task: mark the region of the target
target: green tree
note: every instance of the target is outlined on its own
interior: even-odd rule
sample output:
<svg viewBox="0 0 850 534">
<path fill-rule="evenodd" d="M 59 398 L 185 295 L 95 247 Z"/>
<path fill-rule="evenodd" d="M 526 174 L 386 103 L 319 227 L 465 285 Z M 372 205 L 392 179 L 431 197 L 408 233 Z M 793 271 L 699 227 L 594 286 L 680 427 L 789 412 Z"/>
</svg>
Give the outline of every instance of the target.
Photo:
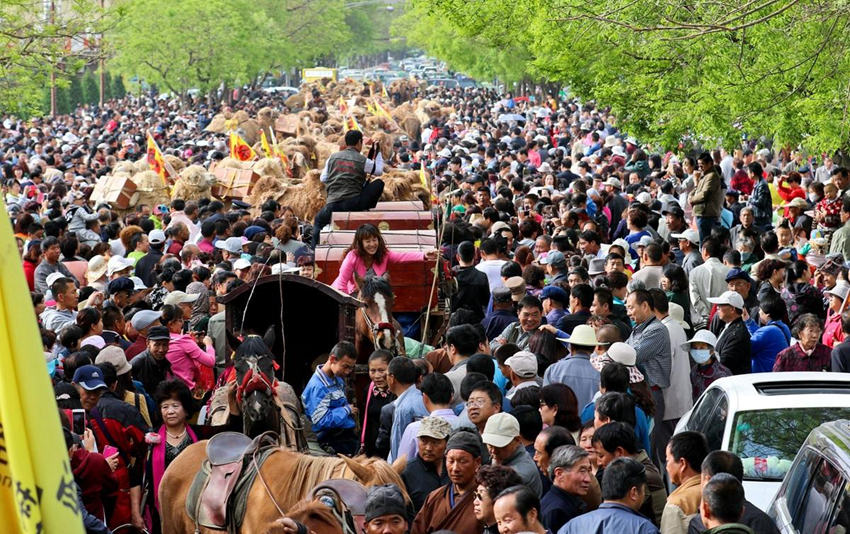
<svg viewBox="0 0 850 534">
<path fill-rule="evenodd" d="M 118 75 L 114 75 L 112 79 L 112 87 L 111 98 L 115 98 L 119 99 L 124 97 L 127 93 L 124 83 L 123 78 L 120 74 Z"/>
<path fill-rule="evenodd" d="M 99 79 L 93 71 L 86 69 L 86 70 L 82 78 L 83 102 L 87 104 L 96 104 L 99 100 Z"/>
<path fill-rule="evenodd" d="M 44 89 L 50 85 L 51 72 L 55 72 L 60 84 L 66 73 L 75 72 L 80 64 L 73 51 L 68 51 L 65 46 L 71 39 L 84 33 L 100 31 L 107 24 L 107 16 L 99 9 L 97 0 L 78 0 L 63 3 L 62 8 L 51 16 L 46 3 L 36 0 L 1 0 L 0 5 L 0 110 L 24 114 L 39 112 L 45 104 Z M 49 95 L 46 101 L 49 110 Z"/>
<path fill-rule="evenodd" d="M 846 147 L 850 133 L 850 83 L 849 39 L 850 8 L 846 2 L 775 0 L 697 2 L 613 0 L 601 3 L 581 0 L 412 0 L 413 9 L 428 16 L 419 18 L 422 26 L 436 22 L 451 31 L 438 32 L 416 26 L 410 35 L 431 53 L 439 52 L 449 63 L 467 63 L 448 39 L 455 34 L 476 44 L 467 53 L 478 58 L 490 58 L 504 50 L 517 50 L 526 75 L 567 85 L 573 94 L 611 106 L 624 130 L 669 147 L 684 142 L 736 145 L 743 134 L 772 136 L 781 142 L 825 150 Z"/>
<path fill-rule="evenodd" d="M 251 78 L 260 68 L 256 55 L 256 19 L 264 18 L 248 0 L 186 0 L 179 2 L 168 0 L 129 0 L 124 5 L 127 14 L 119 22 L 108 41 L 117 53 L 112 63 L 118 72 L 136 76 L 167 91 L 180 94 L 192 87 L 208 92 L 223 82 L 227 84 L 241 83 Z"/>
<path fill-rule="evenodd" d="M 71 77 L 70 81 L 68 97 L 72 109 L 85 102 L 85 95 L 83 91 L 82 77 L 80 75 L 76 75 Z"/>
<path fill-rule="evenodd" d="M 113 93 L 114 88 L 113 85 L 113 79 L 112 75 L 110 71 L 106 70 L 104 74 L 104 97 L 107 101 L 114 98 Z"/>
</svg>

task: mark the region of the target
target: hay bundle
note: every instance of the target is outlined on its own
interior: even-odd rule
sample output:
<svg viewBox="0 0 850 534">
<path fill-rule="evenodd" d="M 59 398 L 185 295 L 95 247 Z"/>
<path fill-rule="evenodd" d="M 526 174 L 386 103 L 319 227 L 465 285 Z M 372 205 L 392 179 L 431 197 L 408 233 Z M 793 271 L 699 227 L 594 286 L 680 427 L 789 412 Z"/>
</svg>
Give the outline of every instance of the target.
<svg viewBox="0 0 850 534">
<path fill-rule="evenodd" d="M 163 157 L 168 166 L 169 164 L 174 171 L 179 174 L 179 173 L 186 168 L 185 162 L 176 156 L 175 156 L 166 153 Z"/>
<path fill-rule="evenodd" d="M 307 98 L 306 93 L 300 92 L 299 93 L 292 95 L 285 100 L 284 104 L 289 110 L 293 111 L 297 111 L 301 110 L 306 106 L 306 102 Z"/>
<path fill-rule="evenodd" d="M 114 168 L 113 174 L 126 174 L 130 176 L 136 172 L 136 168 L 133 162 L 127 160 L 118 162 Z"/>
<path fill-rule="evenodd" d="M 169 201 L 169 192 L 167 187 L 157 173 L 151 170 L 148 170 L 134 174 L 131 179 L 137 186 L 138 199 L 134 205 L 145 204 L 152 206 L 160 204 L 167 204 Z"/>
<path fill-rule="evenodd" d="M 278 200 L 282 197 L 288 186 L 282 181 L 271 175 L 265 175 L 258 179 L 251 191 L 244 201 L 255 207 L 260 207 L 264 201 L 271 199 Z"/>
<path fill-rule="evenodd" d="M 385 184 L 381 200 L 385 201 L 420 200 L 427 204 L 430 199 L 430 192 L 422 185 L 417 171 L 408 171 L 397 169 L 387 169 L 384 173 L 383 180 Z"/>
<path fill-rule="evenodd" d="M 254 171 L 262 177 L 271 176 L 281 182 L 286 181 L 286 176 L 281 159 L 268 157 L 267 158 L 263 158 L 255 162 L 252 167 Z"/>
<path fill-rule="evenodd" d="M 183 169 L 176 181 L 172 193 L 173 198 L 179 198 L 185 200 L 198 200 L 211 197 L 210 187 L 215 183 L 215 176 L 207 171 L 203 166 L 197 165 L 191 165 Z"/>
</svg>

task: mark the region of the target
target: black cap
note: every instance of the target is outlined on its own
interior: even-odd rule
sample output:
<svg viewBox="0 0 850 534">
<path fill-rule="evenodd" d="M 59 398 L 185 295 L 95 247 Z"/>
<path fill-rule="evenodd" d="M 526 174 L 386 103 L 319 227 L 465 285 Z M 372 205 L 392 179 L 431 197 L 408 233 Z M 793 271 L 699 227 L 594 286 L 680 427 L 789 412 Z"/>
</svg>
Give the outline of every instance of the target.
<svg viewBox="0 0 850 534">
<path fill-rule="evenodd" d="M 400 488 L 394 484 L 383 484 L 385 485 L 375 486 L 370 489 L 366 503 L 365 510 L 365 521 L 369 522 L 381 516 L 397 515 L 407 519 L 407 508 Z"/>
<path fill-rule="evenodd" d="M 453 450 L 462 450 L 467 452 L 476 458 L 480 457 L 482 452 L 482 440 L 478 434 L 468 430 L 458 430 L 449 437 L 446 447 L 446 452 Z"/>
<path fill-rule="evenodd" d="M 148 331 L 147 340 L 155 341 L 162 340 L 170 340 L 170 333 L 167 327 L 163 326 L 154 326 Z"/>
<path fill-rule="evenodd" d="M 239 200 L 232 200 L 232 205 L 234 208 L 241 209 L 250 209 L 251 205 L 249 203 Z"/>
<path fill-rule="evenodd" d="M 135 289 L 135 285 L 133 281 L 126 277 L 119 277 L 109 282 L 107 289 L 109 295 L 114 295 L 119 292 L 124 291 L 130 292 L 132 293 Z"/>
</svg>

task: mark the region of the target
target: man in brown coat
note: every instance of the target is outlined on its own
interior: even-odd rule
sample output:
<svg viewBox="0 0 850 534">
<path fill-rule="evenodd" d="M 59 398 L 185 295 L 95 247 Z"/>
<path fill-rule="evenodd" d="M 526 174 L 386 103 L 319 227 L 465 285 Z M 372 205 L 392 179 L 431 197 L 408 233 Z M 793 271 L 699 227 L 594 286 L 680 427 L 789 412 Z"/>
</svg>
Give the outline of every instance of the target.
<svg viewBox="0 0 850 534">
<path fill-rule="evenodd" d="M 698 158 L 698 164 L 699 170 L 694 173 L 695 189 L 689 194 L 689 201 L 692 206 L 694 215 L 697 219 L 700 241 L 704 242 L 706 238 L 710 236 L 712 228 L 719 225 L 724 198 L 724 182 L 719 168 L 715 166 L 711 155 L 707 152 L 703 152 Z"/>
<path fill-rule="evenodd" d="M 450 482 L 430 493 L 421 509 L 414 519 L 410 534 L 429 534 L 436 531 L 445 530 L 467 534 L 482 534 L 483 527 L 475 516 L 473 507 L 476 487 L 475 475 L 481 464 L 481 439 L 476 433 L 465 430 L 458 430 L 450 437 L 446 447 L 446 467 Z"/>
</svg>

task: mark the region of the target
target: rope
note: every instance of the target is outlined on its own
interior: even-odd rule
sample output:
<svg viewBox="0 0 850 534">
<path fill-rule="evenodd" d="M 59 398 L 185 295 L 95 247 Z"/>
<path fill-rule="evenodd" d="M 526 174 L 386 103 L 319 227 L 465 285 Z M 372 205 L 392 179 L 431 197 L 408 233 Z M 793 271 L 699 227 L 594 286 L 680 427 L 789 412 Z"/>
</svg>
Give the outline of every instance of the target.
<svg viewBox="0 0 850 534">
<path fill-rule="evenodd" d="M 425 316 L 425 321 L 422 333 L 422 341 L 419 347 L 419 357 L 421 357 L 424 350 L 424 347 L 427 342 L 428 327 L 432 308 L 431 304 L 431 300 L 440 273 L 442 256 L 441 251 L 438 255 L 436 262 L 430 290 L 427 299 L 427 310 Z M 440 231 L 438 236 L 437 245 L 439 251 L 440 249 L 446 226 L 444 220 L 440 225 Z M 447 202 L 447 209 L 449 208 L 450 198 Z M 440 212 L 442 216 L 442 204 Z"/>
</svg>

